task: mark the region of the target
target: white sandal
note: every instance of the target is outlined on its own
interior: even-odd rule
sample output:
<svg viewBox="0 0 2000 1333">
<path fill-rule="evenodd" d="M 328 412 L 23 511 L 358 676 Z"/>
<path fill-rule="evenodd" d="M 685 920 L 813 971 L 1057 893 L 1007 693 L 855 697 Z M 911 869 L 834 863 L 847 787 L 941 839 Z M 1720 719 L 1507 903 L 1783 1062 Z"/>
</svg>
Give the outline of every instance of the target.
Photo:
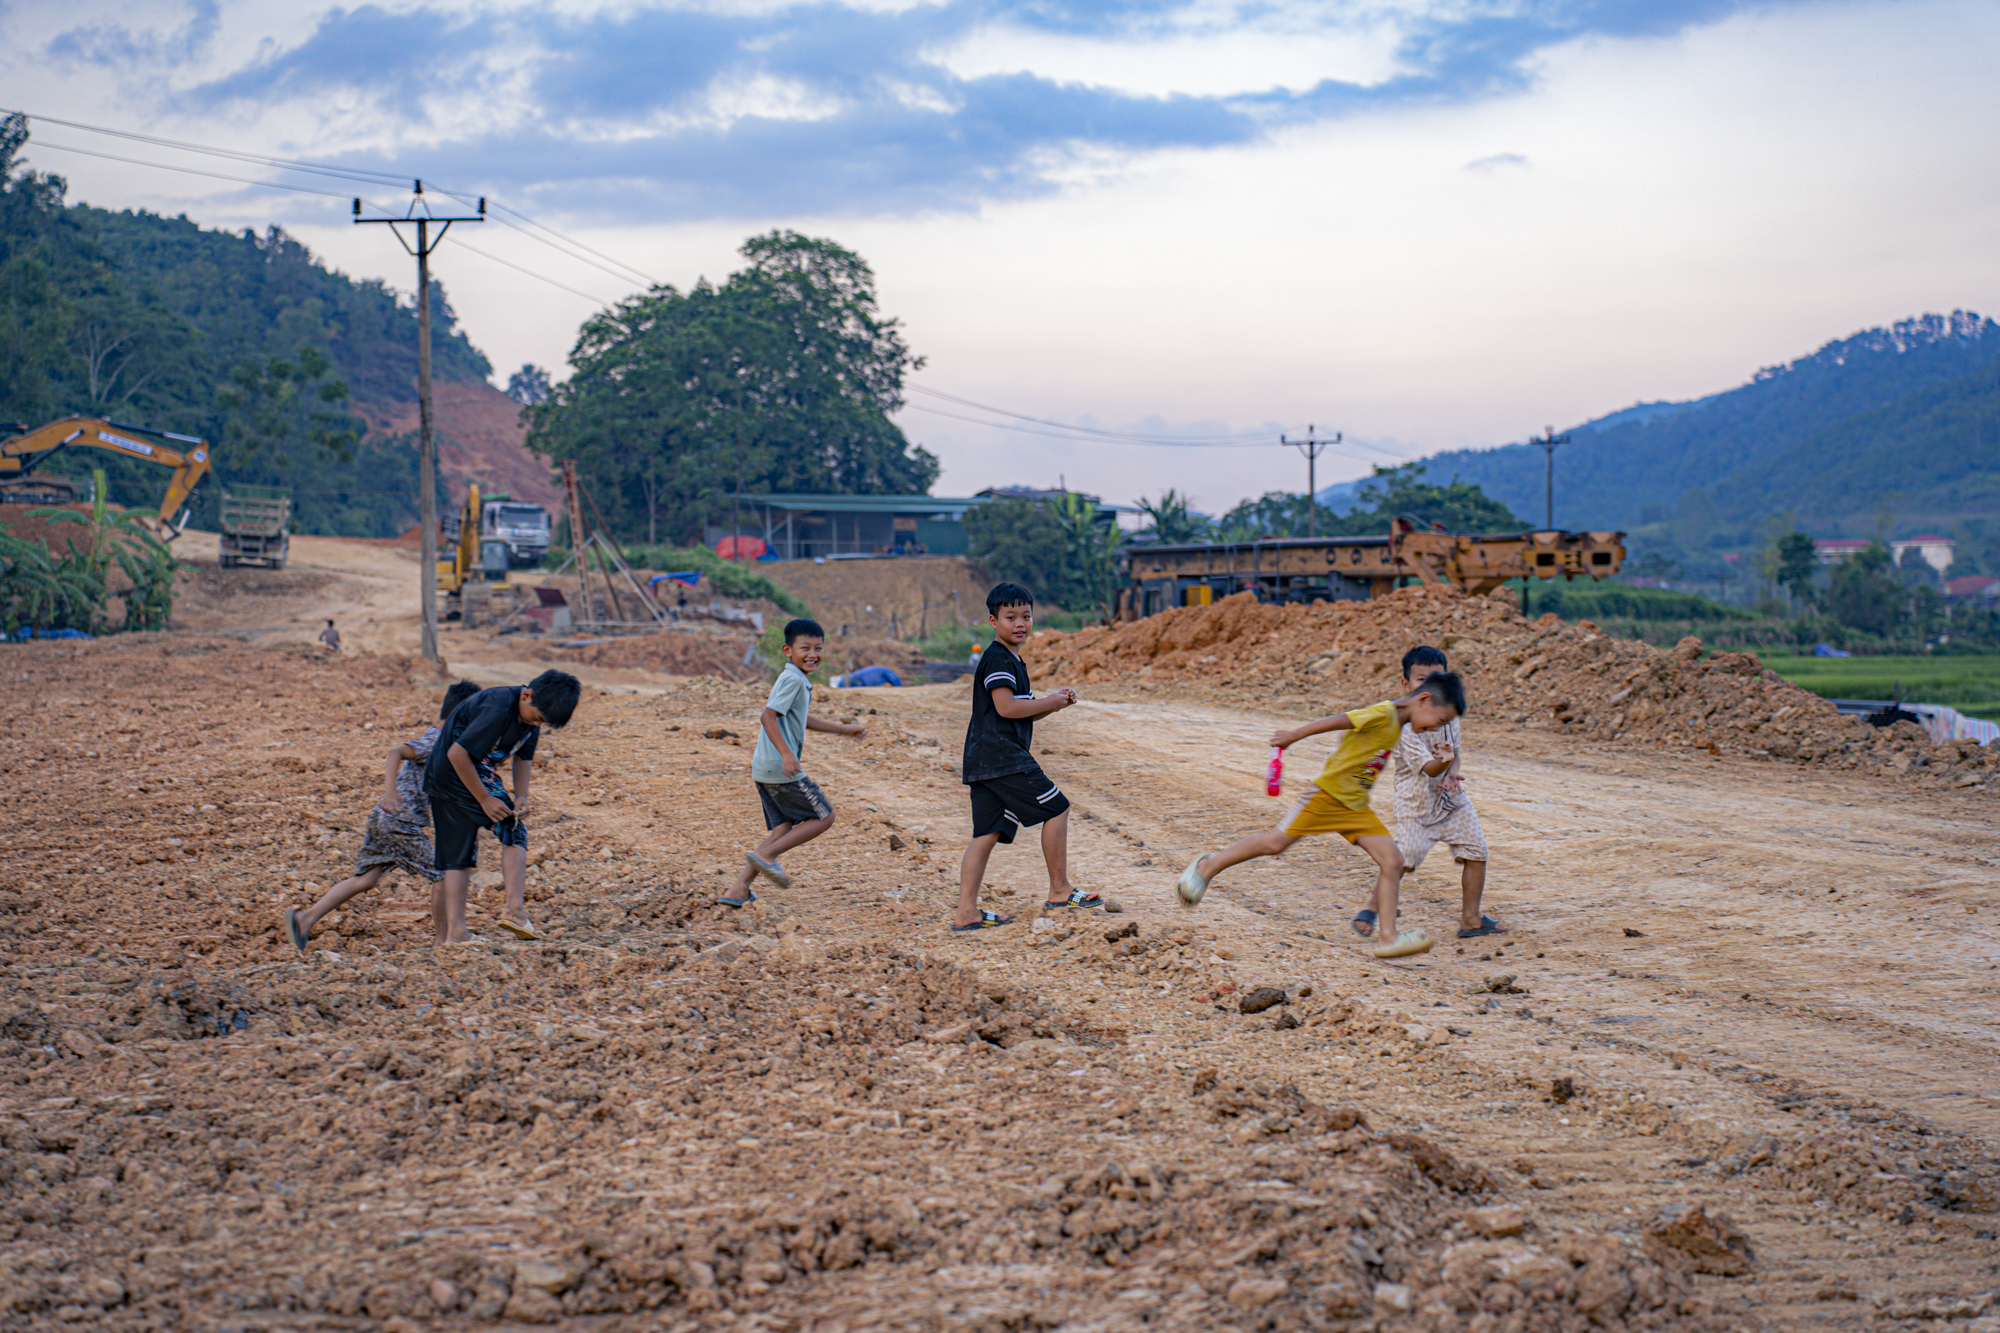
<svg viewBox="0 0 2000 1333">
<path fill-rule="evenodd" d="M 1209 885 L 1209 880 L 1200 874 L 1198 867 L 1207 854 L 1200 854 L 1192 861 L 1176 880 L 1175 891 L 1178 903 L 1184 908 L 1193 909 L 1200 903 Z"/>
<path fill-rule="evenodd" d="M 1382 959 L 1391 959 L 1412 956 L 1428 952 L 1432 947 L 1432 940 L 1420 929 L 1414 928 L 1400 931 L 1395 941 L 1377 946 L 1373 951 L 1375 957 Z"/>
</svg>

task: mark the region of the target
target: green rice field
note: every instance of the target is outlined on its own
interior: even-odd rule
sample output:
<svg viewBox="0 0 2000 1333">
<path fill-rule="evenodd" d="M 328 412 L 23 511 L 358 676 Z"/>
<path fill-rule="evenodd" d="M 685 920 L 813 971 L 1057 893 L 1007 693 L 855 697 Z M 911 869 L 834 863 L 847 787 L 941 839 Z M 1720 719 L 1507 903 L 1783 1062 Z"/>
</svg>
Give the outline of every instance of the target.
<svg viewBox="0 0 2000 1333">
<path fill-rule="evenodd" d="M 1949 705 L 1969 715 L 2000 721 L 2000 655 L 1972 656 L 1929 656 L 1911 655 L 1840 658 L 1760 654 L 1758 658 L 1785 678 L 1822 697 L 1885 700 L 1894 698 L 1899 680 L 1905 702 Z"/>
</svg>

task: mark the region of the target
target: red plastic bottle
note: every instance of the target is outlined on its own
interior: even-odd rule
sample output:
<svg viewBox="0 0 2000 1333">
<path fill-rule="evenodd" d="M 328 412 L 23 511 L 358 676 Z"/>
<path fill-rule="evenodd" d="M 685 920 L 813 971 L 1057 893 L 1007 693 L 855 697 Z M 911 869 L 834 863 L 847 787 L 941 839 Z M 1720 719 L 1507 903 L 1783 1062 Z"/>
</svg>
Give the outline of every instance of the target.
<svg viewBox="0 0 2000 1333">
<path fill-rule="evenodd" d="M 1266 792 L 1268 796 L 1276 797 L 1282 794 L 1282 749 L 1274 747 L 1272 751 L 1267 772 Z"/>
</svg>

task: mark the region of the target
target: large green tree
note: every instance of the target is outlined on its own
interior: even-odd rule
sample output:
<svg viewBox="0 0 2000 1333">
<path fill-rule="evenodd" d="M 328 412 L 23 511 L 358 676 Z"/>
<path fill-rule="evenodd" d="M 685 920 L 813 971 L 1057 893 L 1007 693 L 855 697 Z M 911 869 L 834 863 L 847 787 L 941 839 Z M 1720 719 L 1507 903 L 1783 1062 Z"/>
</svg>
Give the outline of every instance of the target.
<svg viewBox="0 0 2000 1333">
<path fill-rule="evenodd" d="M 1825 600 L 1827 611 L 1842 624 L 1882 637 L 1892 637 L 1909 626 L 1911 597 L 1895 577 L 1891 551 L 1878 540 L 1835 565 L 1830 572 Z"/>
<path fill-rule="evenodd" d="M 968 533 L 968 552 L 996 577 L 1025 585 L 1041 602 L 1077 612 L 1106 611 L 1117 583 L 1116 554 L 1121 538 L 1115 522 L 1098 516 L 1094 503 L 1079 494 L 1066 493 L 1051 500 L 1003 499 L 980 504 L 967 512 L 964 522 Z"/>
<path fill-rule="evenodd" d="M 1406 514 L 1456 533 L 1502 533 L 1519 531 L 1528 526 L 1505 506 L 1484 493 L 1479 486 L 1454 480 L 1444 486 L 1424 480 L 1426 465 L 1420 462 L 1394 467 L 1376 466 L 1372 477 L 1358 489 L 1356 505 L 1345 514 L 1336 514 L 1323 505 L 1316 505 L 1310 530 L 1322 535 L 1386 535 L 1393 520 Z M 1243 541 L 1262 536 L 1301 538 L 1308 535 L 1308 500 L 1300 493 L 1274 492 L 1240 503 L 1213 524 L 1215 535 L 1222 540 Z"/>
<path fill-rule="evenodd" d="M 697 538 L 702 524 L 725 520 L 737 494 L 765 492 L 926 493 L 939 472 L 935 456 L 910 444 L 889 416 L 901 406 L 903 377 L 922 363 L 905 345 L 898 322 L 879 315 L 872 272 L 862 258 L 832 242 L 776 230 L 741 247 L 750 265 L 718 286 L 704 281 L 685 293 L 664 285 L 622 302 L 587 322 L 569 359 L 573 374 L 544 401 L 527 408 L 530 447 L 552 459 L 575 458 L 613 525 L 650 541 Z"/>
</svg>

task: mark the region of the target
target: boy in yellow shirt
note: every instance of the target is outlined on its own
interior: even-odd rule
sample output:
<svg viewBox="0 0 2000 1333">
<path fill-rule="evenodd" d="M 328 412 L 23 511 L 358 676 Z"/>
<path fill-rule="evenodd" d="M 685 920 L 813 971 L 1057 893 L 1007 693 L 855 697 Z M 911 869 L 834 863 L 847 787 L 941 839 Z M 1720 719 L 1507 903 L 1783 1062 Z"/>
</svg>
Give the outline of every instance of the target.
<svg viewBox="0 0 2000 1333">
<path fill-rule="evenodd" d="M 1369 807 L 1372 789 L 1397 745 L 1405 724 L 1420 733 L 1442 728 L 1461 715 L 1466 705 L 1462 681 L 1456 673 L 1439 671 L 1403 698 L 1319 719 L 1298 729 L 1277 731 L 1269 743 L 1282 750 L 1310 736 L 1332 731 L 1351 732 L 1326 762 L 1311 794 L 1294 806 L 1273 833 L 1242 838 L 1222 851 L 1196 857 L 1176 880 L 1176 897 L 1185 908 L 1197 906 L 1215 876 L 1230 866 L 1258 857 L 1280 855 L 1302 836 L 1337 832 L 1369 854 L 1379 868 L 1371 903 L 1384 941 L 1373 950 L 1378 958 L 1399 958 L 1428 952 L 1432 942 L 1420 928 L 1397 932 L 1398 891 L 1404 863 L 1394 838 Z"/>
</svg>

